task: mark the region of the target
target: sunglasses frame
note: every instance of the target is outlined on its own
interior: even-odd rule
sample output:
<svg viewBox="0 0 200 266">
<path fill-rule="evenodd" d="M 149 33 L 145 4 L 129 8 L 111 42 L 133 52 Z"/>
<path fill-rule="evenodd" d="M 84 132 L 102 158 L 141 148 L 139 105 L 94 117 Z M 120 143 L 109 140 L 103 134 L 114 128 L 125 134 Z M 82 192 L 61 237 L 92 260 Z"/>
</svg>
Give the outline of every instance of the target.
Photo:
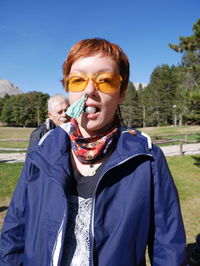
<svg viewBox="0 0 200 266">
<path fill-rule="evenodd" d="M 77 92 L 79 92 L 84 91 L 87 86 L 89 82 L 89 80 L 92 80 L 93 84 L 94 84 L 95 88 L 104 93 L 114 93 L 120 88 L 122 80 L 122 76 L 113 72 L 100 72 L 95 74 L 91 73 L 87 74 L 83 72 L 75 72 L 68 74 L 66 78 L 66 82 L 68 91 Z M 113 91 L 108 91 L 100 89 L 100 86 L 98 85 L 102 84 L 99 82 L 99 83 L 95 80 L 97 79 L 99 75 L 108 74 L 116 75 L 114 76 L 118 79 L 119 85 L 115 90 L 113 86 Z M 75 76 L 79 77 L 86 78 L 85 80 L 86 84 L 84 88 L 81 90 L 73 90 L 69 89 L 68 82 L 70 78 L 77 77 Z"/>
</svg>

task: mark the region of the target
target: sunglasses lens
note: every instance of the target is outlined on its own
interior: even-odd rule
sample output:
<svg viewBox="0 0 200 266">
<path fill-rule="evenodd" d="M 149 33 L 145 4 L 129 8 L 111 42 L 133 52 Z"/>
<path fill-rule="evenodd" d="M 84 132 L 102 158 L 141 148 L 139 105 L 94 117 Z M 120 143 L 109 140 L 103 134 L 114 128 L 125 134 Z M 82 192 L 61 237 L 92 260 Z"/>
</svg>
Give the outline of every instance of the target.
<svg viewBox="0 0 200 266">
<path fill-rule="evenodd" d="M 111 72 L 107 72 L 103 73 L 100 73 L 96 76 L 89 77 L 85 74 L 73 74 L 69 75 L 68 80 L 68 90 L 74 92 L 79 92 L 84 90 L 85 89 L 90 78 L 92 78 L 93 81 L 98 90 L 105 93 L 114 93 L 120 88 L 120 84 L 122 79 L 121 76 Z"/>
<path fill-rule="evenodd" d="M 75 92 L 79 92 L 84 90 L 87 84 L 87 80 L 86 80 L 82 77 L 78 75 L 77 76 L 75 75 L 70 77 L 69 75 L 68 84 L 68 90 L 71 91 Z"/>
<path fill-rule="evenodd" d="M 108 73 L 101 73 L 97 76 L 96 81 L 96 82 L 98 85 L 99 90 L 105 93 L 114 93 L 120 88 L 121 76 L 117 75 L 116 74 L 111 72 L 106 72 Z"/>
</svg>

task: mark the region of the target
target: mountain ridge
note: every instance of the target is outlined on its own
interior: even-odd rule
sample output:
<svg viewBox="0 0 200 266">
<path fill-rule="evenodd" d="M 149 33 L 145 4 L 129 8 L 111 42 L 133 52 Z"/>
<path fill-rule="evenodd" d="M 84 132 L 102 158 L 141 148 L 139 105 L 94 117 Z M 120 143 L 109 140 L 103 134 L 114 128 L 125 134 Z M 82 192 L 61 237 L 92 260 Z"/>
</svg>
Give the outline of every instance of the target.
<svg viewBox="0 0 200 266">
<path fill-rule="evenodd" d="M 7 94 L 11 96 L 12 95 L 16 95 L 24 93 L 13 83 L 8 80 L 0 78 L 0 98 L 2 98 Z"/>
</svg>

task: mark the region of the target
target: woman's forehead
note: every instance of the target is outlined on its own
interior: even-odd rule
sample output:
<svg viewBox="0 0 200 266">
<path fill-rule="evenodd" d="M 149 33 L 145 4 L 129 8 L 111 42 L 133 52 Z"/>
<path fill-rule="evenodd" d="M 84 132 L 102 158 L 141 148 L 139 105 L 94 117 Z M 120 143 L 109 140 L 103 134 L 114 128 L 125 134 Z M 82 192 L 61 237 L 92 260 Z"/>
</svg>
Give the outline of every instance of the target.
<svg viewBox="0 0 200 266">
<path fill-rule="evenodd" d="M 101 54 L 97 54 L 95 55 L 94 55 L 86 57 L 82 57 L 78 59 L 72 64 L 70 73 L 71 72 L 80 72 L 95 73 L 104 71 L 105 72 L 118 72 L 119 70 L 117 63 L 109 56 L 105 56 Z"/>
</svg>

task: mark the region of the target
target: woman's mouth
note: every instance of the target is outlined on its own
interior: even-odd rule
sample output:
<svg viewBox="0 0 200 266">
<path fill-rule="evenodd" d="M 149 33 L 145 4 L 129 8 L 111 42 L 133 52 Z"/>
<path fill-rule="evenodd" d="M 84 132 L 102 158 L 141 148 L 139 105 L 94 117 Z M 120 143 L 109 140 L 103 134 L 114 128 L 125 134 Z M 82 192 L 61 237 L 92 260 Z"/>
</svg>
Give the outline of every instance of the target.
<svg viewBox="0 0 200 266">
<path fill-rule="evenodd" d="M 94 106 L 85 106 L 84 108 L 84 112 L 88 114 L 94 114 L 100 110 L 96 107 Z"/>
</svg>

